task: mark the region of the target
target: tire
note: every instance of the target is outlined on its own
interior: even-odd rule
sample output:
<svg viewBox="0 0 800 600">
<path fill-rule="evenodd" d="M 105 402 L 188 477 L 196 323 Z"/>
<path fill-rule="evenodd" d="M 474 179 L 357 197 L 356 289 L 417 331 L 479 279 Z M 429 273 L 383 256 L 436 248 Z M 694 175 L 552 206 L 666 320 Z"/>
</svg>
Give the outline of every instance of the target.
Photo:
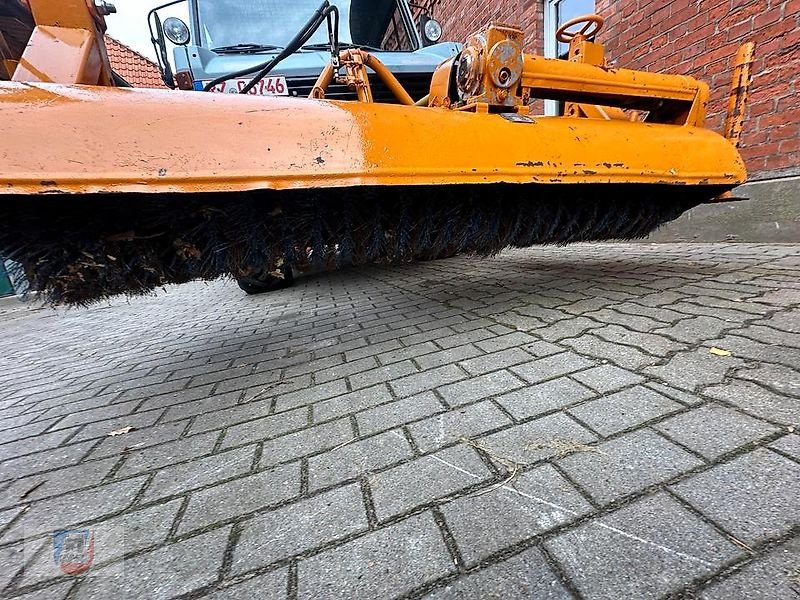
<svg viewBox="0 0 800 600">
<path fill-rule="evenodd" d="M 293 273 L 291 268 L 286 267 L 282 268 L 283 278 L 269 274 L 237 279 L 240 289 L 249 295 L 254 295 L 266 293 L 288 288 L 292 286 L 294 281 Z"/>
</svg>

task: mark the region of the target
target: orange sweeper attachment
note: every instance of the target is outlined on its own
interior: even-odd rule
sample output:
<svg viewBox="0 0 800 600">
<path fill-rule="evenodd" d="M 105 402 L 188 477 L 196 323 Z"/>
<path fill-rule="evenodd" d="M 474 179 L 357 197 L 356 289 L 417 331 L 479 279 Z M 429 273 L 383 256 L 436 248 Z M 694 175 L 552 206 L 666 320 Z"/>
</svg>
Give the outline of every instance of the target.
<svg viewBox="0 0 800 600">
<path fill-rule="evenodd" d="M 703 128 L 709 87 L 691 77 L 648 73 L 608 67 L 602 46 L 593 40 L 604 21 L 593 14 L 560 28 L 557 39 L 570 45 L 567 59 L 549 59 L 523 53 L 523 30 L 495 23 L 470 36 L 460 53 L 437 68 L 427 98 L 414 99 L 373 55 L 356 47 L 337 51 L 335 7 L 325 3 L 281 55 L 252 76 L 256 82 L 327 20 L 332 37 L 332 58 L 307 99 L 127 88 L 111 70 L 103 41 L 107 3 L 90 0 L 4 0 L 28 9 L 35 28 L 21 56 L 2 56 L 11 80 L 0 82 L 0 255 L 19 264 L 32 288 L 54 303 L 85 304 L 114 294 L 141 294 L 168 283 L 228 276 L 251 281 L 278 281 L 294 268 L 431 259 L 462 253 L 492 254 L 508 247 L 641 237 L 698 204 L 729 199 L 729 191 L 747 179 L 738 149 L 753 47 L 745 46 L 736 65 L 726 137 Z M 326 90 L 334 82 L 355 88 L 358 102 L 325 100 Z M 374 104 L 370 82 L 378 78 L 396 95 L 396 104 Z M 533 114 L 540 98 L 559 102 L 561 116 Z"/>
</svg>

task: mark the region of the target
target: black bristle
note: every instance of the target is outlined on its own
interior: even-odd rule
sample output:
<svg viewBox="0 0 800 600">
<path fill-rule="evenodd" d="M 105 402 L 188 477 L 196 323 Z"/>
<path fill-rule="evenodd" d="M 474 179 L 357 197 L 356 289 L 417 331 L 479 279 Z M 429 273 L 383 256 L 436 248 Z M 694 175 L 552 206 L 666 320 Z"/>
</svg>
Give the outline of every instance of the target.
<svg viewBox="0 0 800 600">
<path fill-rule="evenodd" d="M 387 263 L 446 257 L 458 253 L 492 255 L 506 247 L 644 237 L 654 229 L 724 190 L 710 186 L 628 185 L 505 185 L 423 186 L 187 195 L 158 195 L 140 194 L 76 196 L 0 196 L 0 255 L 21 263 L 31 287 L 53 304 L 86 304 L 116 294 L 143 294 L 166 284 L 228 276 L 241 277 L 260 271 L 272 271 L 286 265 L 302 269 L 374 262 Z"/>
</svg>

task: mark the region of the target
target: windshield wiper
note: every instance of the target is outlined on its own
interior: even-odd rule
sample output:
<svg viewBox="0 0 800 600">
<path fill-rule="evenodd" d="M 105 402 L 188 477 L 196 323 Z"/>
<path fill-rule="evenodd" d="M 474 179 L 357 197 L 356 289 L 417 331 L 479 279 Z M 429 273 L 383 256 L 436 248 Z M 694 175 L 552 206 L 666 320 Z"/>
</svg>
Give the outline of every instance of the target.
<svg viewBox="0 0 800 600">
<path fill-rule="evenodd" d="M 371 46 L 348 43 L 339 43 L 338 46 L 341 49 L 352 49 L 356 48 L 376 52 L 374 51 L 381 52 L 385 51 L 381 48 Z M 330 42 L 306 45 L 302 46 L 302 49 L 309 50 L 329 50 L 331 46 Z"/>
<path fill-rule="evenodd" d="M 239 44 L 212 48 L 212 51 L 216 53 L 257 53 L 262 52 L 282 50 L 283 47 L 274 45 L 249 43 Z"/>
</svg>

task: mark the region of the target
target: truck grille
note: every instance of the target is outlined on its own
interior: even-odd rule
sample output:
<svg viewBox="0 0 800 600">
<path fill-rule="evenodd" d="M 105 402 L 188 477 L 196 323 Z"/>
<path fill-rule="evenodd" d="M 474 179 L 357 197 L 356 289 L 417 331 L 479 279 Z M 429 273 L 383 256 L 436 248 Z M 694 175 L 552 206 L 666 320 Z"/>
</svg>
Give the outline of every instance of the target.
<svg viewBox="0 0 800 600">
<path fill-rule="evenodd" d="M 431 81 L 431 74 L 401 74 L 396 76 L 411 97 L 416 101 L 428 94 Z M 316 82 L 316 78 L 291 78 L 287 82 L 291 96 L 307 97 Z M 374 75 L 370 77 L 370 82 L 374 99 L 378 103 L 391 103 L 396 102 L 393 93 Z M 345 85 L 333 83 L 329 86 L 325 99 L 356 101 L 357 97 L 354 90 Z"/>
</svg>

